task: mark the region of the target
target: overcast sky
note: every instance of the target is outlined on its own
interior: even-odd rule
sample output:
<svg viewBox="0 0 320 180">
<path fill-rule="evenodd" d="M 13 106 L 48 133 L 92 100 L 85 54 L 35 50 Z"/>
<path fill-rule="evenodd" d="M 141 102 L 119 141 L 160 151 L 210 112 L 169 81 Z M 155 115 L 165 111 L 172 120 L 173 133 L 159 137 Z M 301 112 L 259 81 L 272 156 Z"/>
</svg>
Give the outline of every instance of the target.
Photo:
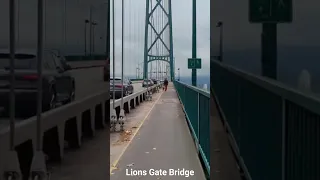
<svg viewBox="0 0 320 180">
<path fill-rule="evenodd" d="M 136 72 L 137 64 L 143 62 L 144 44 L 145 5 L 146 1 L 144 0 L 125 0 L 125 16 L 124 14 L 125 21 L 124 30 L 125 28 L 124 43 L 124 60 L 125 64 L 124 69 L 124 74 L 127 76 L 135 76 Z M 191 71 L 187 67 L 187 58 L 191 57 L 192 53 L 192 0 L 172 0 L 172 10 L 173 32 L 173 48 L 175 60 L 175 65 L 176 73 L 178 68 L 180 69 L 181 76 L 191 76 Z M 198 71 L 198 75 L 209 75 L 210 71 L 210 60 L 209 62 L 210 53 L 210 0 L 197 0 L 197 56 L 202 59 L 202 69 Z M 115 45 L 116 75 L 120 75 L 121 71 L 121 0 L 115 0 Z M 153 62 L 153 67 L 156 65 Z M 111 62 L 111 69 L 112 67 L 112 60 Z"/>
</svg>

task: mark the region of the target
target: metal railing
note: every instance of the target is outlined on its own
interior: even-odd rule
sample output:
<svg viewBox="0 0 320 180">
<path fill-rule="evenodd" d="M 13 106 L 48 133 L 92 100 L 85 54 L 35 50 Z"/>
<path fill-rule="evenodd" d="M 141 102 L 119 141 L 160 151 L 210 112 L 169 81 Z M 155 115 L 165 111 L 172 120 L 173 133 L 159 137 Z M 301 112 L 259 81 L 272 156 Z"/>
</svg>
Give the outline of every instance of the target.
<svg viewBox="0 0 320 180">
<path fill-rule="evenodd" d="M 216 62 L 211 62 L 211 91 L 220 109 L 225 125 L 229 131 L 232 147 L 248 179 L 259 180 L 263 179 L 282 180 L 299 180 L 303 179 L 316 180 L 320 179 L 320 100 L 310 95 L 304 94 L 293 89 L 287 87 L 277 81 L 253 75 L 223 64 Z"/>
<path fill-rule="evenodd" d="M 43 142 L 42 147 L 43 151 L 50 160 L 59 160 L 57 161 L 63 160 L 65 148 L 77 148 L 81 147 L 83 141 L 82 137 L 94 137 L 97 130 L 108 127 L 107 123 L 110 123 L 109 111 L 113 104 L 110 100 L 110 93 L 108 87 L 106 91 L 102 91 L 71 103 L 46 112 L 42 114 L 42 129 L 41 138 Z M 9 127 L 0 129 L 0 173 L 3 173 L 5 169 L 12 168 L 12 164 L 17 164 L 17 168 L 21 170 L 22 175 L 26 178 L 30 171 L 31 161 L 35 148 L 36 137 L 32 132 L 36 132 L 36 115 L 27 119 L 18 121 L 15 127 L 15 138 L 14 145 L 19 156 L 15 161 L 17 162 L 12 162 L 11 154 L 5 153 L 9 148 L 10 132 Z M 147 89 L 142 90 L 132 94 L 123 98 L 123 103 L 124 109 L 128 114 L 131 108 L 138 106 L 141 103 L 146 100 Z M 115 108 L 120 109 L 121 103 L 121 99 L 115 100 Z M 156 85 L 148 88 L 148 90 L 154 90 L 161 85 Z M 1 174 L 0 180 L 6 180 Z M 119 116 L 119 111 L 117 111 L 117 116 Z M 65 147 L 65 142 L 67 142 L 67 147 Z"/>
<path fill-rule="evenodd" d="M 201 89 L 194 87 L 178 81 L 175 81 L 174 84 L 179 98 L 183 106 L 186 117 L 188 123 L 193 137 L 198 151 L 200 156 L 204 162 L 207 173 L 210 173 L 210 125 L 209 127 L 210 121 L 210 93 Z"/>
</svg>

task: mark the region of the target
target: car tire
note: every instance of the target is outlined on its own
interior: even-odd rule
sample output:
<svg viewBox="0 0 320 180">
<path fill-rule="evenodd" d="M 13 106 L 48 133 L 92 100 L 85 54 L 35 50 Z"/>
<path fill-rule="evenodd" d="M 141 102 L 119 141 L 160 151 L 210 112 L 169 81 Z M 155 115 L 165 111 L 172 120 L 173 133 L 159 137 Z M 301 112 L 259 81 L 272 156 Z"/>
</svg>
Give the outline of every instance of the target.
<svg viewBox="0 0 320 180">
<path fill-rule="evenodd" d="M 47 97 L 48 99 L 47 100 L 43 106 L 43 112 L 48 111 L 57 107 L 57 98 L 55 90 L 52 88 L 49 93 L 48 97 Z"/>
<path fill-rule="evenodd" d="M 65 104 L 73 102 L 75 99 L 75 88 L 73 84 L 73 88 L 71 92 L 70 93 L 69 98 L 67 102 Z"/>
</svg>

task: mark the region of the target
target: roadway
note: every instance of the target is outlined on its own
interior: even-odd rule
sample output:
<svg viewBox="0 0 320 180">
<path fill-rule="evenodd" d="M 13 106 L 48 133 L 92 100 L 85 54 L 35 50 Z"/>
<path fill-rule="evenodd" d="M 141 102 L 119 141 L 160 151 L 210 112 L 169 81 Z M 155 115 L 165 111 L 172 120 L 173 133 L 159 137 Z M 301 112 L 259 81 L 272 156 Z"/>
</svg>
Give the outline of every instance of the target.
<svg viewBox="0 0 320 180">
<path fill-rule="evenodd" d="M 73 62 L 70 66 L 77 68 L 81 68 L 79 69 L 75 69 L 70 71 L 71 75 L 75 78 L 76 91 L 75 100 L 80 100 L 89 96 L 96 93 L 107 90 L 109 88 L 109 84 L 110 83 L 103 81 L 103 68 L 101 67 L 83 68 L 80 67 L 90 67 L 90 65 L 86 62 Z M 1 117 L 1 113 L 0 116 L 0 130 L 3 128 L 7 127 L 9 123 L 9 121 L 8 117 Z M 135 83 L 133 84 L 134 88 L 134 93 L 143 89 L 141 85 L 141 83 Z M 94 61 L 93 65 L 95 66 L 99 65 L 99 63 Z M 2 110 L 3 112 L 3 108 L 0 107 L 0 114 Z M 24 119 L 22 119 L 17 119 L 17 121 L 20 121 Z"/>
</svg>

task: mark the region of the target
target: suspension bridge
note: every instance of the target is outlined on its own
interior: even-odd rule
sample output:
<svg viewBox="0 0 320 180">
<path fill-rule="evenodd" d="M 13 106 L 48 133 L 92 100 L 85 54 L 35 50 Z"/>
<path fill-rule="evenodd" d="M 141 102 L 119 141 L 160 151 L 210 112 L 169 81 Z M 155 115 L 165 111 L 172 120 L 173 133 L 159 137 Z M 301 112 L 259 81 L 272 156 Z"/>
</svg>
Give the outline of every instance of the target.
<svg viewBox="0 0 320 180">
<path fill-rule="evenodd" d="M 211 86 L 210 93 L 196 87 L 196 69 L 192 67 L 193 87 L 175 80 L 174 45 L 172 41 L 172 15 L 171 0 L 146 1 L 144 20 L 144 28 L 135 24 L 134 12 L 125 17 L 122 12 L 128 12 L 134 3 L 123 5 L 124 9 L 117 8 L 124 19 L 115 23 L 122 26 L 120 30 L 115 28 L 108 37 L 115 37 L 113 32 L 121 34 L 121 42 L 129 38 L 131 42 L 139 42 L 137 46 L 129 43 L 120 43 L 124 47 L 111 49 L 108 41 L 115 47 L 116 39 L 106 40 L 106 54 L 103 59 L 111 58 L 111 71 L 123 80 L 129 70 L 136 71 L 136 78 L 131 80 L 134 91 L 119 99 L 109 99 L 112 92 L 108 89 L 116 83 L 102 81 L 104 61 L 91 61 L 100 56 L 95 54 L 93 46 L 99 36 L 93 36 L 94 30 L 92 26 L 99 28 L 92 18 L 84 17 L 81 22 L 91 26 L 89 56 L 83 53 L 81 58 L 89 61 L 70 62 L 71 70 L 64 73 L 74 77 L 76 90 L 74 101 L 40 114 L 23 119 L 12 117 L 1 117 L 0 132 L 0 180 L 15 179 L 92 179 L 124 179 L 143 178 L 145 170 L 173 169 L 176 176 L 166 176 L 161 179 L 184 179 L 189 175 L 189 179 L 208 179 L 208 173 L 214 179 L 231 179 L 235 180 L 243 178 L 257 180 L 264 179 L 281 180 L 320 179 L 319 171 L 320 101 L 314 95 L 300 92 L 270 78 L 257 76 L 228 65 L 223 62 L 222 33 L 221 34 L 221 50 L 217 60 L 211 59 Z M 161 79 L 167 78 L 171 81 L 167 91 L 161 91 L 161 83 L 142 89 L 141 79 Z M 10 45 L 14 47 L 15 18 L 11 12 L 10 26 Z M 200 58 L 196 56 L 195 15 L 193 12 L 193 47 L 191 61 Z M 128 51 L 131 47 L 138 47 L 141 58 L 132 58 L 133 53 Z M 125 35 L 132 31 L 143 32 L 142 36 Z M 6 79 L 1 79 L 0 84 L 3 89 L 9 85 Z M 165 172 L 153 171 L 145 173 L 158 173 L 158 180 Z M 223 32 L 223 21 L 216 26 Z M 40 40 L 38 53 L 44 50 Z M 13 12 L 15 5 L 11 4 L 9 11 Z M 27 76 L 28 80 L 33 79 L 38 76 Z M 43 34 L 37 33 L 41 40 Z M 26 102 L 25 107 L 31 106 Z M 39 11 L 39 16 L 44 12 Z M 144 177 L 151 179 L 156 177 Z M 8 92 L 5 97 L 9 97 Z"/>
<path fill-rule="evenodd" d="M 1 117 L 0 132 L 0 170 L 1 174 L 0 180 L 15 179 L 105 179 L 109 176 L 113 179 L 131 179 L 135 176 L 145 176 L 170 179 L 208 179 L 210 170 L 209 157 L 209 106 L 210 96 L 208 92 L 190 85 L 175 81 L 175 66 L 173 53 L 172 10 L 171 0 L 145 0 L 145 7 L 134 10 L 135 2 L 131 1 L 122 1 L 119 6 L 115 5 L 121 1 L 108 1 L 101 3 L 101 7 L 107 5 L 106 11 L 100 11 L 107 14 L 106 22 L 110 25 L 105 29 L 110 35 L 106 37 L 106 51 L 105 59 L 110 60 L 110 81 L 104 81 L 103 76 L 104 71 L 108 68 L 105 61 L 93 61 L 102 55 L 96 52 L 99 47 L 95 45 L 99 38 L 95 30 L 102 24 L 93 16 L 93 11 L 99 9 L 100 4 L 88 5 L 89 17 L 83 20 L 85 26 L 84 55 L 71 56 L 66 53 L 66 59 L 73 59 L 69 62 L 70 70 L 64 70 L 59 69 L 59 73 L 73 77 L 75 81 L 75 99 L 68 103 L 52 109 L 43 113 L 38 112 L 35 116 L 20 119 L 10 112 L 10 117 Z M 38 0 L 38 44 L 37 55 L 41 58 L 44 47 L 42 43 L 43 37 L 43 24 L 39 23 L 47 12 L 43 9 L 44 3 Z M 11 13 L 9 24 L 11 28 L 10 35 L 10 53 L 20 53 L 19 49 L 15 50 L 11 47 L 15 47 L 14 4 L 8 4 Z M 162 82 L 165 78 L 170 81 L 167 91 L 162 90 Z M 121 90 L 121 98 L 115 99 L 113 93 L 119 86 Z M 145 88 L 141 86 L 144 81 L 152 78 L 153 83 Z M 121 49 L 117 45 L 116 34 L 121 34 Z M 193 51 L 196 52 L 196 36 L 193 36 Z M 195 34 L 196 17 L 194 12 L 193 17 L 193 29 Z M 129 71 L 136 72 L 136 77 L 129 77 Z M 124 93 L 129 86 L 134 89 L 129 93 Z M 38 70 L 39 80 L 44 75 Z M 40 92 L 43 87 L 39 86 L 36 92 Z M 137 21 L 143 22 L 144 26 L 138 25 Z M 3 107 L 1 112 L 9 111 Z M 86 40 L 89 32 L 89 41 Z M 192 58 L 197 58 L 195 53 Z M 196 69 L 193 70 L 195 76 Z"/>
</svg>

